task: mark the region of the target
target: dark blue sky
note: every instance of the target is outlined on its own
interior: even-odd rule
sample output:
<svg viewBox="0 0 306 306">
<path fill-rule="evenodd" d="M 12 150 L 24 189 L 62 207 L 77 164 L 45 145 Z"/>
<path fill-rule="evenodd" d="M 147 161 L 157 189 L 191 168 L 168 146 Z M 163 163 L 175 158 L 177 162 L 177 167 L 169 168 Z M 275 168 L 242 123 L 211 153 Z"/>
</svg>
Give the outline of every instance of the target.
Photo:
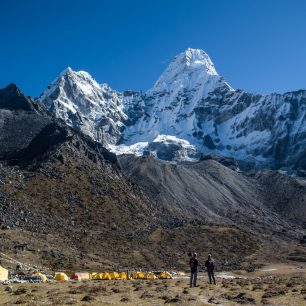
<svg viewBox="0 0 306 306">
<path fill-rule="evenodd" d="M 300 0 L 252 0 L 198 0 L 137 0 L 51 0 L 37 1 L 31 0 L 0 0 L 0 88 L 13 81 L 27 94 L 37 96 L 64 69 L 69 66 L 76 70 L 86 70 L 100 83 L 108 82 L 112 88 L 119 90 L 130 89 L 140 89 L 145 90 L 151 87 L 175 55 L 189 47 L 203 49 L 208 53 L 215 64 L 217 71 L 222 74 L 232 87 L 264 93 L 286 91 L 306 88 L 306 1 Z"/>
</svg>

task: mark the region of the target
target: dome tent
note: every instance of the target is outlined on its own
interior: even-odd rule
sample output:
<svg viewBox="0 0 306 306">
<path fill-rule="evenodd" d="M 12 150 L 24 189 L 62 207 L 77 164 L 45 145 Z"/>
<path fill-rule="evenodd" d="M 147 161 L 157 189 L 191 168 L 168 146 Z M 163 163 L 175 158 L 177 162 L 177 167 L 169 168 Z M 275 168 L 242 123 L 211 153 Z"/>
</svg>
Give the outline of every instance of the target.
<svg viewBox="0 0 306 306">
<path fill-rule="evenodd" d="M 41 281 L 43 282 L 47 281 L 47 277 L 43 274 L 39 272 L 37 272 L 33 274 L 32 277 L 33 278 L 37 278 Z"/>
<path fill-rule="evenodd" d="M 108 280 L 112 279 L 109 273 L 97 273 L 93 275 L 92 278 L 94 280 Z"/>
<path fill-rule="evenodd" d="M 8 270 L 4 268 L 1 266 L 0 267 L 0 281 L 4 281 L 8 280 Z"/>
<path fill-rule="evenodd" d="M 172 275 L 168 272 L 166 271 L 164 271 L 160 273 L 159 278 L 160 279 L 172 279 Z"/>
<path fill-rule="evenodd" d="M 147 272 L 144 277 L 146 279 L 157 279 L 157 276 L 152 272 Z"/>
<path fill-rule="evenodd" d="M 72 274 L 70 278 L 74 280 L 86 280 L 90 279 L 90 277 L 89 273 L 85 272 L 76 272 Z"/>
<path fill-rule="evenodd" d="M 68 281 L 69 279 L 67 275 L 65 273 L 59 272 L 60 273 L 56 273 L 54 277 L 54 280 L 61 281 Z"/>
<path fill-rule="evenodd" d="M 120 277 L 119 273 L 115 272 L 113 272 L 109 273 L 109 274 L 112 280 L 113 279 L 119 279 Z"/>
<path fill-rule="evenodd" d="M 130 280 L 131 278 L 131 277 L 128 273 L 124 272 L 120 272 L 122 273 L 119 273 L 119 278 L 123 280 Z"/>
<path fill-rule="evenodd" d="M 144 279 L 145 277 L 144 273 L 142 272 L 136 271 L 138 272 L 134 272 L 132 276 L 134 280 L 135 279 Z"/>
</svg>

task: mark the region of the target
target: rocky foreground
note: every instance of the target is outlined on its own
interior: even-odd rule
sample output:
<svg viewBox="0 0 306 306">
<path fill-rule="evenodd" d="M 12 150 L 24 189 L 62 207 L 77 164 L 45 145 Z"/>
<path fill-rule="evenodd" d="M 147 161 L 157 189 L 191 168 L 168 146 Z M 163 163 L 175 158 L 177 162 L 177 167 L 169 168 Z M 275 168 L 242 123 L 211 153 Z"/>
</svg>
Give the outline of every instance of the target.
<svg viewBox="0 0 306 306">
<path fill-rule="evenodd" d="M 300 265 L 280 265 L 268 266 L 250 273 L 239 271 L 226 275 L 222 273 L 217 273 L 218 277 L 216 286 L 208 284 L 206 275 L 200 273 L 199 286 L 195 288 L 189 288 L 187 275 L 170 280 L 142 280 L 124 281 L 118 280 L 112 281 L 58 282 L 43 284 L 15 284 L 0 287 L 0 293 L 1 305 L 10 305 L 14 304 L 23 305 L 122 305 L 160 305 L 164 304 L 173 305 L 237 305 L 241 304 L 256 305 L 306 305 L 306 264 Z M 232 276 L 237 278 L 227 278 Z"/>
</svg>

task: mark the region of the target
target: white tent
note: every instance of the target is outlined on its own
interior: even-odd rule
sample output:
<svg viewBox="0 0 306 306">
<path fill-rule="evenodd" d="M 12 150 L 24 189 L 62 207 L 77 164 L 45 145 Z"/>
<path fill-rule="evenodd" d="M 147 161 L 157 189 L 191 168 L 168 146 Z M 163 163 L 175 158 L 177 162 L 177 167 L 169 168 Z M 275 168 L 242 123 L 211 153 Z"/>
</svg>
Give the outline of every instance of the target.
<svg viewBox="0 0 306 306">
<path fill-rule="evenodd" d="M 4 268 L 1 266 L 0 267 L 0 281 L 4 281 L 8 280 L 8 270 Z"/>
</svg>

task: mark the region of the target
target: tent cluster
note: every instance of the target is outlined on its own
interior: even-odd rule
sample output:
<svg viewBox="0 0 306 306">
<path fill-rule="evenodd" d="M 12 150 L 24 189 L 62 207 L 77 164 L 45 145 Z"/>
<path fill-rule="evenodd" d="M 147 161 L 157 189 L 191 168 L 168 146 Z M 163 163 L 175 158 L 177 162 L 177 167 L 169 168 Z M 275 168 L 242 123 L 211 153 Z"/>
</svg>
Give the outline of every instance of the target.
<svg viewBox="0 0 306 306">
<path fill-rule="evenodd" d="M 158 275 L 160 276 L 158 276 L 152 272 L 145 272 L 147 273 L 141 272 L 134 272 L 132 275 L 133 279 L 155 279 L 160 278 L 161 274 Z"/>
<path fill-rule="evenodd" d="M 162 279 L 172 279 L 172 274 L 166 271 L 160 272 L 146 272 L 136 271 L 131 274 L 124 272 L 119 273 L 117 272 L 90 273 L 84 272 L 74 272 L 69 278 L 66 273 L 60 272 L 56 272 L 53 279 L 57 281 L 61 281 L 78 280 L 80 281 L 85 280 L 124 280 L 141 279 L 145 280 Z M 39 272 L 37 272 L 23 279 L 33 282 L 44 282 L 48 279 L 46 275 Z M 7 270 L 0 266 L 0 281 L 8 281 L 8 270 Z"/>
<path fill-rule="evenodd" d="M 142 279 L 146 280 L 153 279 L 172 279 L 172 274 L 168 272 L 164 271 L 156 275 L 155 273 L 151 272 L 139 272 L 139 271 L 132 273 L 132 275 L 131 275 L 125 272 L 117 273 L 119 272 L 110 272 L 96 273 L 76 272 L 71 275 L 70 279 L 75 280 L 90 280 L 88 279 L 97 280 L 123 280 Z M 54 280 L 61 281 L 67 281 L 69 280 L 68 276 L 64 273 L 56 273 L 54 279 Z"/>
<path fill-rule="evenodd" d="M 97 280 L 103 280 L 122 279 L 126 280 L 137 279 L 172 279 L 172 274 L 168 272 L 164 271 L 158 274 L 156 274 L 152 272 L 147 272 L 135 271 L 137 272 L 133 272 L 130 276 L 129 274 L 124 272 L 120 273 L 115 272 L 107 273 L 108 272 L 103 273 L 99 273 L 93 274 L 92 279 Z"/>
<path fill-rule="evenodd" d="M 131 278 L 127 273 L 123 272 L 121 273 L 113 272 L 107 273 L 109 272 L 105 272 L 103 273 L 99 273 L 93 274 L 92 279 L 95 280 L 107 280 L 122 279 L 126 280 L 127 279 L 131 279 Z"/>
</svg>

